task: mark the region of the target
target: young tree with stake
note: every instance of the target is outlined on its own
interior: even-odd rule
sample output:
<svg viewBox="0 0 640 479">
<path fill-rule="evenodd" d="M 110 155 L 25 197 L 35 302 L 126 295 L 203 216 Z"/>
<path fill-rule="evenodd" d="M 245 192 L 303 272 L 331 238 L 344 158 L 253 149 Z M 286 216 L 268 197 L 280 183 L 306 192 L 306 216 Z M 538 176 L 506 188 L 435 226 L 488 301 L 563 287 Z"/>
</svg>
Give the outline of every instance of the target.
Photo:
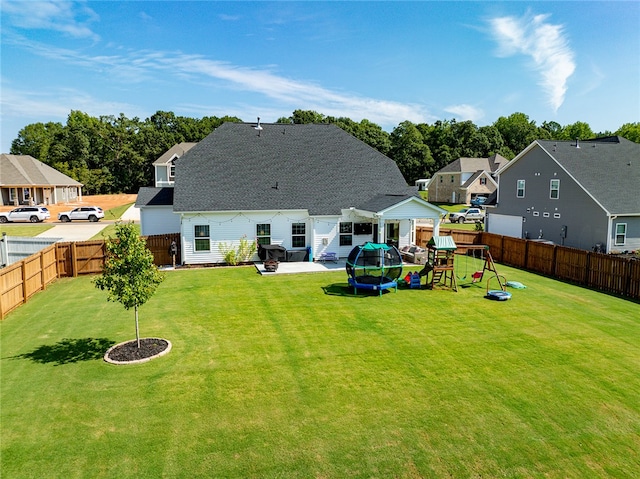
<svg viewBox="0 0 640 479">
<path fill-rule="evenodd" d="M 102 275 L 94 281 L 97 288 L 108 291 L 108 301 L 118 301 L 128 310 L 134 307 L 137 345 L 140 349 L 140 342 L 138 320 L 138 308 L 145 303 L 152 297 L 160 283 L 164 280 L 164 276 L 159 272 L 153 261 L 154 259 L 145 242 L 138 234 L 133 223 L 117 223 L 115 237 L 106 242 L 107 258 L 104 265 Z"/>
</svg>

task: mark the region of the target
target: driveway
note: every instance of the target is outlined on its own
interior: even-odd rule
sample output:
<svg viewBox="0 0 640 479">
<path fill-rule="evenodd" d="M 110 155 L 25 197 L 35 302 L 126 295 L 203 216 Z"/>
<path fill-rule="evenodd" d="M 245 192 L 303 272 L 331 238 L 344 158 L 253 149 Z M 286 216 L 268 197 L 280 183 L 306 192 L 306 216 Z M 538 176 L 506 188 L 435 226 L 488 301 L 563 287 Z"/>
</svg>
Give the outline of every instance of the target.
<svg viewBox="0 0 640 479">
<path fill-rule="evenodd" d="M 106 221 L 102 220 L 95 223 L 83 221 L 79 221 L 68 223 L 55 223 L 54 227 L 37 236 L 41 238 L 56 238 L 58 242 L 66 242 L 85 241 L 89 240 L 96 235 L 114 221 Z M 121 217 L 121 221 L 130 221 L 139 222 L 140 216 L 139 209 L 132 205 Z"/>
</svg>

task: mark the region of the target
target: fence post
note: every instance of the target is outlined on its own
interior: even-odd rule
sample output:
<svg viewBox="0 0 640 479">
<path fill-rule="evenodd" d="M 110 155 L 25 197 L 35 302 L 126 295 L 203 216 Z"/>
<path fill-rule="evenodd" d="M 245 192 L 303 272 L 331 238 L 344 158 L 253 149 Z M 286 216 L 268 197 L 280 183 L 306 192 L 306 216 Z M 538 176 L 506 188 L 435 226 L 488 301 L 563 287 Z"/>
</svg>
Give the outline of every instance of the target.
<svg viewBox="0 0 640 479">
<path fill-rule="evenodd" d="M 22 291 L 23 295 L 22 304 L 26 303 L 27 299 L 27 291 L 28 293 L 27 284 L 27 277 L 26 262 L 24 259 L 21 264 L 22 284 Z"/>
<path fill-rule="evenodd" d="M 71 259 L 72 277 L 77 277 L 78 275 L 77 256 L 76 243 L 72 241 L 71 246 Z"/>
<path fill-rule="evenodd" d="M 0 266 L 7 266 L 8 264 L 8 254 L 7 233 L 5 232 L 2 233 L 2 237 L 0 240 Z"/>
</svg>

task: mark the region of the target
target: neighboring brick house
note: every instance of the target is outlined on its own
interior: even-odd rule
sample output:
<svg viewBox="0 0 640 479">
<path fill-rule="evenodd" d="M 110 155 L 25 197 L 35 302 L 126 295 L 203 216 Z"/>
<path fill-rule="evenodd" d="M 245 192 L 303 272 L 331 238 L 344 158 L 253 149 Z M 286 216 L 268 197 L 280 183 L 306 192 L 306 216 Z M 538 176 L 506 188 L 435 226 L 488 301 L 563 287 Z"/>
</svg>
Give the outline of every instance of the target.
<svg viewBox="0 0 640 479">
<path fill-rule="evenodd" d="M 459 158 L 435 173 L 428 185 L 429 200 L 433 202 L 470 204 L 471 200 L 478 196 L 488 196 L 497 190 L 497 182 L 493 175 L 501 166 L 507 163 L 507 159 L 498 154 L 486 158 Z"/>
<path fill-rule="evenodd" d="M 488 208 L 486 226 L 488 232 L 517 237 L 544 240 L 575 248 L 608 252 L 640 250 L 640 145 L 617 136 L 581 141 L 536 140 L 498 171 L 499 185 L 496 205 Z"/>
</svg>

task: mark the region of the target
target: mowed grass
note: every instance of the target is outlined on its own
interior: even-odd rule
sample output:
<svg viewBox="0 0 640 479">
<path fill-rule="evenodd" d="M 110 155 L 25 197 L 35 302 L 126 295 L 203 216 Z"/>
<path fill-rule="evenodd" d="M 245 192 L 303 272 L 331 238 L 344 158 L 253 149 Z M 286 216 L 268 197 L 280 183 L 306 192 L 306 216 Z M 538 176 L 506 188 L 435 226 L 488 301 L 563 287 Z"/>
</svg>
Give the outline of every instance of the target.
<svg viewBox="0 0 640 479">
<path fill-rule="evenodd" d="M 30 237 L 34 237 L 45 232 L 53 227 L 55 225 L 48 223 L 39 223 L 35 224 L 4 224 L 0 225 L 0 236 L 6 233 L 9 236 Z"/>
<path fill-rule="evenodd" d="M 530 478 L 640 478 L 640 305 L 499 265 L 500 273 L 529 287 L 514 291 L 510 302 L 484 300 L 484 286 L 461 288 L 459 292 L 402 289 L 382 295 L 352 294 L 344 272 L 261 277 L 253 267 L 182 270 L 170 272 L 152 300 L 140 309 L 141 335 L 166 338 L 174 344 L 170 354 L 139 365 L 113 366 L 99 359 L 108 345 L 135 338 L 133 313 L 112 302 L 85 277 L 59 280 L 1 322 L 1 465 L 3 477 L 117 478 L 218 478 L 447 478 L 485 477 Z"/>
</svg>

